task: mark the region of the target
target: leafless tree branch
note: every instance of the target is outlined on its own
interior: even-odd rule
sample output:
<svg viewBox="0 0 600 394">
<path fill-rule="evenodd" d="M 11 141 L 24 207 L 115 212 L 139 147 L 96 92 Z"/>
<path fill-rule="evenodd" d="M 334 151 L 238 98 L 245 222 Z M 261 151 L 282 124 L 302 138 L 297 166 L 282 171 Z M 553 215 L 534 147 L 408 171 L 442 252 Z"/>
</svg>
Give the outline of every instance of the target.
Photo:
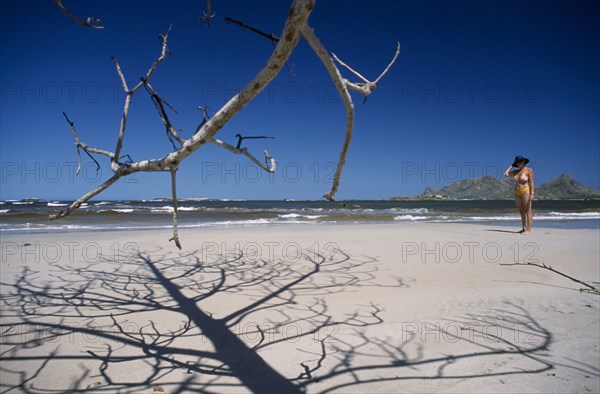
<svg viewBox="0 0 600 394">
<path fill-rule="evenodd" d="M 346 130 L 345 137 L 340 154 L 333 181 L 330 191 L 324 195 L 325 199 L 332 200 L 338 190 L 342 170 L 345 163 L 348 149 L 352 138 L 354 119 L 354 105 L 351 97 L 339 71 L 325 49 L 316 36 L 312 28 L 306 24 L 303 30 L 303 35 L 317 55 L 324 64 L 334 82 L 336 88 L 344 104 L 346 111 Z"/>
<path fill-rule="evenodd" d="M 593 286 L 587 283 L 575 278 L 561 272 L 555 269 L 548 265 L 548 266 L 543 263 L 542 264 L 528 263 L 503 263 L 499 265 L 508 266 L 533 266 L 548 270 L 571 280 L 575 282 L 583 285 L 587 287 L 595 293 L 600 294 L 600 290 Z"/>
<path fill-rule="evenodd" d="M 173 168 L 171 171 L 171 179 L 173 206 L 173 236 L 170 240 L 174 241 L 176 246 L 181 250 L 181 246 L 178 235 L 177 222 L 178 207 L 178 203 L 176 189 L 176 180 L 177 168 Z"/>
<path fill-rule="evenodd" d="M 208 113 L 208 106 L 203 106 L 205 107 L 199 106 L 197 106 L 197 110 L 198 108 L 203 114 L 203 118 L 202 120 L 196 128 L 195 132 L 193 133 L 196 134 L 202 128 L 209 118 Z"/>
<path fill-rule="evenodd" d="M 55 4 L 60 8 L 63 13 L 73 20 L 79 24 L 84 27 L 89 27 L 97 29 L 103 29 L 103 26 L 98 25 L 102 20 L 92 17 L 87 17 L 86 21 L 82 21 L 73 14 L 62 4 L 62 0 L 55 0 Z"/>
<path fill-rule="evenodd" d="M 226 17 L 224 21 L 235 24 L 241 27 L 251 31 L 264 37 L 274 42 L 278 42 L 280 40 L 279 39 L 275 34 L 271 33 L 266 33 L 245 23 L 230 17 Z"/>
<path fill-rule="evenodd" d="M 198 17 L 203 20 L 207 23 L 207 27 L 210 28 L 210 20 L 216 16 L 216 13 L 213 13 L 211 10 L 211 0 L 206 0 L 207 8 L 206 12 L 204 12 L 202 17 Z"/>
<path fill-rule="evenodd" d="M 231 152 L 235 154 L 242 154 L 249 158 L 253 162 L 258 166 L 265 171 L 269 173 L 274 173 L 276 169 L 275 159 L 269 155 L 265 149 L 265 160 L 269 163 L 269 167 L 268 167 L 257 159 L 253 155 L 248 152 L 247 148 L 238 149 L 218 139 L 213 138 L 209 140 L 210 143 L 224 148 Z"/>
<path fill-rule="evenodd" d="M 163 99 L 158 95 L 147 80 L 144 80 L 144 85 L 150 96 L 154 104 L 165 127 L 168 138 L 172 145 L 174 150 L 178 149 L 177 148 L 173 140 L 173 138 L 179 142 L 180 146 L 184 144 L 184 139 L 180 137 L 174 127 L 173 127 L 165 110 L 164 103 L 176 113 L 178 112 Z"/>
</svg>

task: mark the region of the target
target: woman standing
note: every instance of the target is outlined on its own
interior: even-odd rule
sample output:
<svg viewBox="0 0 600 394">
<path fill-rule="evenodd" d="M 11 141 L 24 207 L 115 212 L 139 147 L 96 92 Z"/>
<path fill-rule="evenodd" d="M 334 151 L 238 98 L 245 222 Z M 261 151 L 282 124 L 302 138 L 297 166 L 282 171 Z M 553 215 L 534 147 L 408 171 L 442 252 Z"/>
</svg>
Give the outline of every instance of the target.
<svg viewBox="0 0 600 394">
<path fill-rule="evenodd" d="M 520 233 L 527 234 L 531 232 L 532 222 L 532 204 L 534 197 L 534 173 L 532 169 L 526 166 L 529 161 L 530 160 L 522 156 L 516 156 L 514 161 L 510 167 L 502 174 L 508 177 L 513 176 L 516 182 L 515 193 L 516 205 L 521 215 L 522 227 Z M 511 171 L 512 167 L 516 167 L 519 169 Z"/>
</svg>

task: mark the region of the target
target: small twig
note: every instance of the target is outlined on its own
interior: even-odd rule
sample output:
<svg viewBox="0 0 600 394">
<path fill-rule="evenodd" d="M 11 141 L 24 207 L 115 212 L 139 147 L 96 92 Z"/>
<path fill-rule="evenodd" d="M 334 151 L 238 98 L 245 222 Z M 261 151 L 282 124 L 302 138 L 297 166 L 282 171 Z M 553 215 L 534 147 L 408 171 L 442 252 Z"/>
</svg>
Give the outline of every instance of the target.
<svg viewBox="0 0 600 394">
<path fill-rule="evenodd" d="M 235 135 L 238 139 L 235 149 L 241 149 L 241 145 L 243 140 L 246 139 L 274 139 L 274 137 L 268 136 L 243 136 L 239 133 Z"/>
<path fill-rule="evenodd" d="M 395 54 L 390 62 L 375 81 L 371 82 L 369 81 L 363 76 L 348 65 L 339 59 L 336 55 L 332 53 L 333 60 L 337 62 L 341 65 L 346 68 L 355 75 L 365 83 L 352 83 L 345 79 L 343 80 L 348 88 L 365 96 L 363 103 L 366 102 L 366 98 L 370 95 L 377 86 L 378 83 L 383 77 L 390 69 L 397 59 L 400 53 L 400 43 L 398 42 Z"/>
<path fill-rule="evenodd" d="M 178 149 L 177 148 L 173 140 L 174 137 L 182 146 L 185 140 L 179 136 L 177 132 L 172 125 L 165 110 L 163 103 L 167 105 L 170 109 L 177 113 L 177 110 L 170 105 L 165 100 L 160 97 L 152 87 L 147 80 L 144 80 L 144 85 L 151 98 L 154 104 L 165 127 L 168 138 L 172 145 L 174 150 Z"/>
<path fill-rule="evenodd" d="M 269 167 L 262 163 L 255 157 L 245 148 L 238 149 L 218 139 L 212 138 L 208 142 L 222 147 L 226 149 L 235 154 L 242 154 L 249 158 L 253 162 L 258 166 L 265 171 L 269 173 L 274 173 L 276 170 L 276 162 L 274 158 L 270 156 L 266 150 L 264 151 L 266 158 L 264 159 L 270 163 Z"/>
<path fill-rule="evenodd" d="M 199 18 L 207 22 L 207 27 L 210 28 L 210 20 L 217 15 L 216 14 L 216 13 L 211 12 L 211 4 L 210 0 L 206 0 L 207 6 L 207 10 L 203 15 L 203 16 Z"/>
<path fill-rule="evenodd" d="M 527 263 L 514 263 L 510 264 L 499 264 L 506 266 L 535 266 L 541 268 L 546 269 L 555 273 L 587 287 L 593 291 L 597 292 L 600 290 L 595 287 L 587 283 L 572 277 L 557 270 L 548 265 L 543 264 Z"/>
<path fill-rule="evenodd" d="M 119 156 L 119 160 L 123 158 L 127 158 L 128 160 L 127 159 L 126 163 L 132 163 L 134 162 L 132 158 L 127 154 L 128 155 L 124 155 L 120 157 Z"/>
<path fill-rule="evenodd" d="M 73 20 L 79 24 L 84 27 L 89 27 L 97 29 L 103 29 L 103 26 L 98 25 L 102 20 L 92 17 L 88 17 L 85 22 L 78 18 L 63 6 L 62 0 L 55 0 L 55 4 L 61 9 L 63 13 Z"/>
<path fill-rule="evenodd" d="M 78 165 L 76 171 L 76 177 L 79 173 L 81 168 L 81 161 L 80 148 L 93 160 L 96 165 L 96 172 L 98 173 L 100 169 L 100 165 L 96 159 L 92 156 L 90 152 L 105 155 L 111 158 L 115 155 L 111 154 L 113 153 L 103 150 L 89 147 L 79 139 L 78 135 L 76 131 L 74 123 L 68 118 L 67 114 L 63 110 L 63 114 L 70 127 L 71 131 L 74 137 L 77 149 L 78 161 Z"/>
<path fill-rule="evenodd" d="M 265 164 L 269 166 L 269 172 L 274 173 L 276 170 L 276 159 L 271 156 L 270 155 L 267 150 L 264 150 L 265 160 Z"/>
<path fill-rule="evenodd" d="M 80 171 L 81 161 L 81 157 L 79 149 L 82 148 L 89 158 L 95 163 L 96 167 L 96 174 L 98 174 L 100 170 L 100 165 L 96 159 L 89 153 L 87 149 L 80 145 L 77 146 L 78 161 L 78 165 L 75 176 L 76 175 L 77 176 Z"/>
<path fill-rule="evenodd" d="M 370 83 L 370 81 L 369 81 L 359 73 L 353 69 L 345 63 L 338 58 L 334 53 L 330 54 L 332 55 L 333 60 L 337 62 L 341 65 L 346 68 L 351 72 L 361 79 L 366 83 Z"/>
<path fill-rule="evenodd" d="M 260 30 L 246 24 L 240 21 L 230 17 L 225 17 L 225 21 L 231 23 L 235 24 L 241 27 L 249 30 L 269 39 L 272 41 L 276 42 L 280 41 L 278 37 L 272 33 L 266 33 Z"/>
<path fill-rule="evenodd" d="M 388 65 L 380 75 L 373 83 L 376 85 L 390 69 L 397 59 L 400 53 L 401 45 L 400 47 L 400 42 L 397 43 L 397 48 L 394 56 Z"/>
<path fill-rule="evenodd" d="M 202 107 L 203 106 L 199 106 L 196 108 L 203 112 L 203 118 L 202 120 L 197 127 L 195 133 L 193 134 L 195 134 L 202 128 L 209 118 L 208 111 L 208 106 Z"/>
<path fill-rule="evenodd" d="M 158 38 L 160 39 L 161 43 L 161 53 L 151 66 L 148 71 L 144 77 L 140 78 L 140 82 L 131 90 L 132 93 L 139 89 L 143 84 L 145 80 L 149 80 L 151 76 L 159 64 L 163 61 L 166 56 L 168 52 L 168 45 L 167 47 L 168 36 L 173 26 L 169 26 L 167 33 L 163 35 L 159 34 Z"/>
<path fill-rule="evenodd" d="M 110 58 L 114 61 L 116 67 L 117 73 L 122 83 L 123 88 L 125 92 L 125 93 L 129 92 L 129 89 L 123 73 L 120 64 L 119 60 L 114 56 Z"/>
<path fill-rule="evenodd" d="M 600 290 L 596 289 L 588 289 L 583 288 L 579 289 L 580 292 L 584 292 L 593 294 L 598 295 L 600 295 Z"/>
</svg>

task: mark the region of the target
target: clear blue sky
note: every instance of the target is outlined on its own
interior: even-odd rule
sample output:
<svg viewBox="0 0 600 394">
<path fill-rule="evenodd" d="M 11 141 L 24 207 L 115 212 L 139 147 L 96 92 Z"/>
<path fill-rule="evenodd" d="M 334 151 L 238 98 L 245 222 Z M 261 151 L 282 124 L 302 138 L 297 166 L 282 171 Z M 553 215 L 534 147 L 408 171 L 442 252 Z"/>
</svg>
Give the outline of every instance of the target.
<svg viewBox="0 0 600 394">
<path fill-rule="evenodd" d="M 355 133 L 337 197 L 374 199 L 421 193 L 426 186 L 438 187 L 465 178 L 500 174 L 517 154 L 530 157 L 539 184 L 567 172 L 586 185 L 600 188 L 600 50 L 600 4 L 596 1 L 319 1 L 309 21 L 326 47 L 364 75 L 374 79 L 392 57 L 397 40 L 403 46 L 398 62 L 363 106 L 361 96 L 354 96 L 356 111 Z M 93 164 L 85 156 L 82 175 L 74 179 L 76 152 L 62 110 L 74 121 L 81 138 L 89 145 L 114 151 L 124 97 L 110 56 L 118 56 L 127 79 L 133 83 L 144 74 L 159 52 L 158 35 L 173 26 L 169 41 L 171 54 L 155 73 L 151 83 L 179 112 L 170 117 L 183 136 L 190 136 L 200 118 L 197 105 L 208 105 L 212 114 L 259 71 L 273 49 L 270 41 L 223 21 L 228 15 L 275 35 L 281 32 L 289 1 L 211 1 L 216 15 L 209 29 L 198 17 L 205 11 L 205 1 L 63 1 L 76 15 L 101 17 L 104 30 L 84 28 L 67 18 L 51 1 L 1 1 L 1 28 L 1 200 L 22 198 L 75 199 L 111 175 L 106 157 L 98 157 L 103 172 L 97 177 Z M 234 144 L 236 133 L 275 136 L 275 140 L 251 140 L 247 145 L 259 158 L 265 148 L 278 159 L 280 171 L 272 176 L 260 172 L 244 158 L 214 146 L 204 146 L 180 165 L 179 196 L 260 199 L 318 199 L 327 191 L 344 133 L 344 109 L 322 64 L 303 40 L 273 84 L 220 131 L 217 137 Z M 132 107 L 123 151 L 136 160 L 159 157 L 171 150 L 164 129 L 146 92 L 139 92 Z M 103 199 L 143 199 L 170 195 L 169 175 L 146 172 L 121 181 L 96 198 Z"/>
</svg>

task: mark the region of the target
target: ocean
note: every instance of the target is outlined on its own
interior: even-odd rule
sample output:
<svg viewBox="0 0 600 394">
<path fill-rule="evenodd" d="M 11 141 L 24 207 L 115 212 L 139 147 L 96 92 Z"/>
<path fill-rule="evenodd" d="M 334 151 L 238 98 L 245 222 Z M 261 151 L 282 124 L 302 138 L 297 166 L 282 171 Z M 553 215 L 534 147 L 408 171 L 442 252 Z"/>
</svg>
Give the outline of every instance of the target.
<svg viewBox="0 0 600 394">
<path fill-rule="evenodd" d="M 327 201 L 272 201 L 193 199 L 179 199 L 178 222 L 180 228 L 211 227 L 261 226 L 295 224 L 382 223 L 429 222 L 456 223 L 480 223 L 520 227 L 520 216 L 516 210 L 514 201 L 505 200 L 425 201 L 374 201 L 352 200 L 331 202 Z M 0 234 L 19 233 L 119 230 L 170 228 L 172 224 L 172 201 L 168 199 L 108 201 L 90 201 L 68 217 L 57 220 L 49 220 L 48 216 L 66 207 L 71 201 L 49 201 L 29 199 L 20 201 L 10 200 L 0 201 Z M 600 229 L 600 200 L 551 200 L 553 201 L 534 201 L 534 227 L 585 228 Z"/>
</svg>

